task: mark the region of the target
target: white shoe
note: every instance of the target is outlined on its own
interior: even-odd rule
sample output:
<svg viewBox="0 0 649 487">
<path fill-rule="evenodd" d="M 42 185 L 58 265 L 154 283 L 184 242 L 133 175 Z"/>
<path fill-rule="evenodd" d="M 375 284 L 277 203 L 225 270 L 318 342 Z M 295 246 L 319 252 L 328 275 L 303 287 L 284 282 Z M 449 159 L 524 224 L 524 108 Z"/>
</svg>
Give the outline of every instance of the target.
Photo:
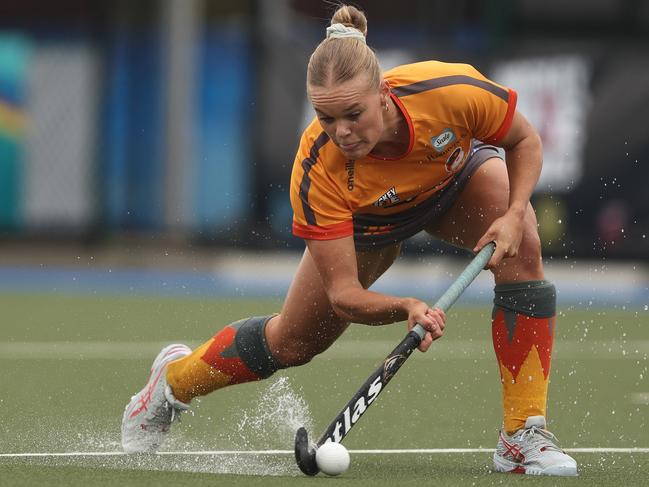
<svg viewBox="0 0 649 487">
<path fill-rule="evenodd" d="M 495 471 L 537 475 L 578 476 L 576 461 L 562 450 L 553 442 L 557 440 L 553 434 L 545 429 L 546 423 L 544 416 L 532 416 L 527 418 L 524 428 L 520 429 L 510 436 L 503 431 L 500 432 L 498 444 L 493 458 Z"/>
<path fill-rule="evenodd" d="M 150 375 L 147 383 L 141 391 L 132 397 L 124 412 L 121 426 L 123 450 L 127 453 L 153 453 L 157 451 L 168 434 L 171 426 L 174 421 L 180 420 L 180 413 L 189 409 L 189 405 L 183 403 L 175 399 L 166 379 L 167 365 L 171 362 L 191 354 L 191 349 L 184 345 L 174 344 L 166 347 L 159 353 L 152 365 Z"/>
</svg>

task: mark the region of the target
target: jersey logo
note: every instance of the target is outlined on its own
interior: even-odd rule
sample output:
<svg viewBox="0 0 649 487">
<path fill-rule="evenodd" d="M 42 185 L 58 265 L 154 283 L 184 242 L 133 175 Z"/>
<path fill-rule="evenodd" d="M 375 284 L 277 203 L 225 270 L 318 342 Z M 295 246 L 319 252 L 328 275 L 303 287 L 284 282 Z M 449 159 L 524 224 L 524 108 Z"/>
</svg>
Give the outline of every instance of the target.
<svg viewBox="0 0 649 487">
<path fill-rule="evenodd" d="M 445 165 L 447 172 L 454 172 L 458 170 L 461 166 L 464 160 L 465 156 L 465 152 L 461 147 L 457 147 L 452 153 L 447 160 Z"/>
<path fill-rule="evenodd" d="M 450 128 L 446 128 L 440 135 L 434 136 L 430 139 L 432 147 L 439 153 L 443 152 L 445 147 L 456 139 L 454 132 Z"/>
<path fill-rule="evenodd" d="M 348 191 L 352 191 L 354 188 L 354 173 L 355 161 L 353 160 L 348 160 L 345 165 L 345 167 L 347 175 L 347 187 Z"/>
<path fill-rule="evenodd" d="M 397 194 L 394 185 L 380 197 L 373 205 L 377 207 L 385 207 L 401 202 L 401 200 Z"/>
</svg>

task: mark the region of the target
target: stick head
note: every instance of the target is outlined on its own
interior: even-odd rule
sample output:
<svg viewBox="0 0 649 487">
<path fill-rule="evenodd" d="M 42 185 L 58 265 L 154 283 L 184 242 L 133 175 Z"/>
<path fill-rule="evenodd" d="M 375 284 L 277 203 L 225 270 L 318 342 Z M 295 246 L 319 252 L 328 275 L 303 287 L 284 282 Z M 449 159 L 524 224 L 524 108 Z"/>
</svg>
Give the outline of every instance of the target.
<svg viewBox="0 0 649 487">
<path fill-rule="evenodd" d="M 295 443 L 295 457 L 298 466 L 303 473 L 310 476 L 316 475 L 319 471 L 315 457 L 315 449 L 309 444 L 308 433 L 304 427 L 300 427 L 296 432 Z"/>
</svg>

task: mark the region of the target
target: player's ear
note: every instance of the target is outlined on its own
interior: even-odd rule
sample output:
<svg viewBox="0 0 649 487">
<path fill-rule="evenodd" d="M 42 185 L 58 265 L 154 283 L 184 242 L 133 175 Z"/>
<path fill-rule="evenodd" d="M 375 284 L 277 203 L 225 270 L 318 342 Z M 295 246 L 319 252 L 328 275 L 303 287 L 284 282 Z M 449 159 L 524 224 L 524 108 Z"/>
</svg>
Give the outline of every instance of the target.
<svg viewBox="0 0 649 487">
<path fill-rule="evenodd" d="M 382 79 L 379 90 L 381 97 L 382 104 L 383 104 L 387 103 L 390 98 L 390 88 L 388 82 L 384 79 Z"/>
</svg>

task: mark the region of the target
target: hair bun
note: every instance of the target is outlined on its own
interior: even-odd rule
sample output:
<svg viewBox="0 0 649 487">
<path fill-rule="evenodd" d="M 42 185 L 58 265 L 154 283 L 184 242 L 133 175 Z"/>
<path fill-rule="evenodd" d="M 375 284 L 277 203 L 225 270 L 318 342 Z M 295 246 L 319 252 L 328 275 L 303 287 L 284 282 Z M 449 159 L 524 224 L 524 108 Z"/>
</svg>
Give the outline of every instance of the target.
<svg viewBox="0 0 649 487">
<path fill-rule="evenodd" d="M 360 10 L 350 5 L 343 5 L 336 10 L 336 11 L 333 15 L 331 21 L 331 25 L 337 24 L 341 24 L 347 27 L 355 29 L 361 32 L 365 37 L 367 34 L 367 19 L 364 13 Z"/>
</svg>

